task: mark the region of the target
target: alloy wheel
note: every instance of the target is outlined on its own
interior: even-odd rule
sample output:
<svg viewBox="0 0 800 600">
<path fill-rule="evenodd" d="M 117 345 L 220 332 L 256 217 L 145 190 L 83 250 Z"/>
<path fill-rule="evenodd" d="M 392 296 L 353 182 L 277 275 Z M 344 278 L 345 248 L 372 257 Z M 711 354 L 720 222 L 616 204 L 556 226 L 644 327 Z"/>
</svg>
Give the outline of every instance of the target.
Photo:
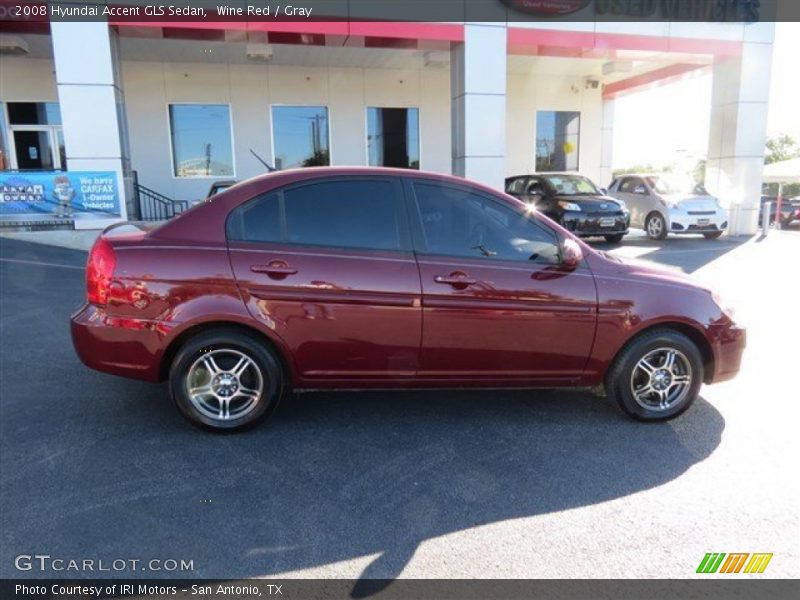
<svg viewBox="0 0 800 600">
<path fill-rule="evenodd" d="M 684 400 L 690 392 L 693 376 L 691 364 L 687 357 L 677 349 L 665 347 L 650 351 L 638 361 L 632 371 L 630 384 L 633 397 L 638 404 L 647 410 L 660 412 L 669 410 Z"/>
<path fill-rule="evenodd" d="M 264 388 L 264 376 L 254 359 L 241 351 L 229 348 L 219 348 L 204 353 L 191 365 L 186 376 L 186 387 L 191 404 L 204 416 L 217 421 L 227 421 L 244 417 L 253 411 L 261 399 Z"/>
</svg>

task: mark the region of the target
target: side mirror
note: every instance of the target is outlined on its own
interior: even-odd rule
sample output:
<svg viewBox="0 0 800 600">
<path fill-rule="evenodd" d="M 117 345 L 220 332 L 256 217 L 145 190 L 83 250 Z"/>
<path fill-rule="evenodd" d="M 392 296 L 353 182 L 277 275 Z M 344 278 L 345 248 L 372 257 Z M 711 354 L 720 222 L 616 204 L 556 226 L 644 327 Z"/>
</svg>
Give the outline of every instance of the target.
<svg viewBox="0 0 800 600">
<path fill-rule="evenodd" d="M 562 266 L 571 269 L 577 268 L 582 261 L 584 257 L 581 247 L 573 238 L 565 238 L 561 245 L 561 262 Z"/>
</svg>

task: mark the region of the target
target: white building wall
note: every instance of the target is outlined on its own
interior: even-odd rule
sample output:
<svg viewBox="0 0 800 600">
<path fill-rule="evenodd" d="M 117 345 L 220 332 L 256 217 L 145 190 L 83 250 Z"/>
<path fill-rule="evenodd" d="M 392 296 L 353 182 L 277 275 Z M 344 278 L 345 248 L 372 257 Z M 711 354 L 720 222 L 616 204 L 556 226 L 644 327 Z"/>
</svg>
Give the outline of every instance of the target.
<svg viewBox="0 0 800 600">
<path fill-rule="evenodd" d="M 418 107 L 420 117 L 420 158 L 422 170 L 450 173 L 450 112 L 449 71 L 445 69 L 408 69 L 324 68 L 247 64 L 164 63 L 125 61 L 122 69 L 130 131 L 131 160 L 142 184 L 176 199 L 190 200 L 204 197 L 213 178 L 190 179 L 173 177 L 170 149 L 168 107 L 169 103 L 210 103 L 230 105 L 233 128 L 233 142 L 236 178 L 241 179 L 264 173 L 264 168 L 250 152 L 250 147 L 270 164 L 274 163 L 270 117 L 272 104 L 323 105 L 328 107 L 331 159 L 333 165 L 367 165 L 366 134 L 366 108 L 370 106 L 401 107 Z"/>
<path fill-rule="evenodd" d="M 55 67 L 53 61 L 48 59 L 37 59 L 0 54 L 0 101 L 7 102 L 58 102 L 58 95 L 54 71 Z"/>
<path fill-rule="evenodd" d="M 579 111 L 581 115 L 581 124 L 579 154 L 579 172 L 604 187 L 610 182 L 601 180 L 601 158 L 603 118 L 602 90 L 598 89 L 586 89 L 582 77 L 572 77 L 548 73 L 549 69 L 533 69 L 526 73 L 509 73 L 508 84 L 506 119 L 506 175 L 533 173 L 535 168 L 536 111 Z"/>
</svg>

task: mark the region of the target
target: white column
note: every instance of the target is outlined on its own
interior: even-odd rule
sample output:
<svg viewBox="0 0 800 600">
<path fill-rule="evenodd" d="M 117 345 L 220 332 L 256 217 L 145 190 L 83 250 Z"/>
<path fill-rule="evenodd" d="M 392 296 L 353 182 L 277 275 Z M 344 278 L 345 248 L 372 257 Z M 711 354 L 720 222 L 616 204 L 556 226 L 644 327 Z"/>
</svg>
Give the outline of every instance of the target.
<svg viewBox="0 0 800 600">
<path fill-rule="evenodd" d="M 121 219 L 127 219 L 126 199 L 131 196 L 125 189 L 131 185 L 124 108 L 124 97 L 120 81 L 116 33 L 103 22 L 58 22 L 52 21 L 51 31 L 58 92 L 68 166 L 69 171 L 112 171 L 116 173 L 120 199 Z M 116 219 L 76 219 L 75 228 L 97 228 L 121 220 Z"/>
<path fill-rule="evenodd" d="M 613 176 L 613 140 L 615 113 L 615 99 L 603 99 L 603 118 L 601 132 L 601 149 L 600 172 L 600 181 L 596 183 L 602 187 L 607 187 L 611 184 Z"/>
<path fill-rule="evenodd" d="M 718 60 L 713 69 L 713 85 L 706 186 L 730 211 L 729 232 L 734 235 L 757 234 L 766 137 L 772 60 L 772 33 L 766 32 L 759 41 L 744 40 L 741 57 Z"/>
<path fill-rule="evenodd" d="M 507 34 L 505 24 L 499 23 L 466 23 L 465 28 L 465 42 L 454 45 L 451 53 L 452 147 L 453 173 L 491 186 L 503 190 L 505 176 L 506 78 Z"/>
</svg>

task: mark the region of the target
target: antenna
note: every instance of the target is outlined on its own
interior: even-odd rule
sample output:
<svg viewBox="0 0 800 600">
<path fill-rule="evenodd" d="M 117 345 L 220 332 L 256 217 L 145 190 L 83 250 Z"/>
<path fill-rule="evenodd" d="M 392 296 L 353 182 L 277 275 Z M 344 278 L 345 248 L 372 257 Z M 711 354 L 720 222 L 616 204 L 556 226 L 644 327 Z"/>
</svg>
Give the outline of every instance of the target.
<svg viewBox="0 0 800 600">
<path fill-rule="evenodd" d="M 277 169 L 269 164 L 264 160 L 251 148 L 249 150 L 252 155 L 266 168 L 268 172 L 272 172 L 277 171 Z"/>
</svg>

